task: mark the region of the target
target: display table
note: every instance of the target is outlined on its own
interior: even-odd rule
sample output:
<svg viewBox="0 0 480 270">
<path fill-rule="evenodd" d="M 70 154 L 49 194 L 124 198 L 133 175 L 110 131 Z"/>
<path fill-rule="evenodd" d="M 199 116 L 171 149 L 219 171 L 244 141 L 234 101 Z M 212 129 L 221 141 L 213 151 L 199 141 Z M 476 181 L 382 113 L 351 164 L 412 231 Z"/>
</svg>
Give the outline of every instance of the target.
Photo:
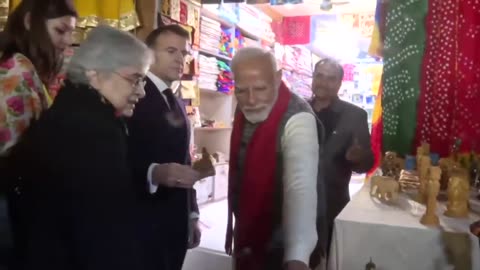
<svg viewBox="0 0 480 270">
<path fill-rule="evenodd" d="M 445 251 L 447 246 L 456 255 L 455 260 L 465 262 L 469 265 L 466 269 L 480 270 L 480 251 L 478 238 L 469 233 L 469 225 L 473 222 L 480 219 L 478 215 L 472 213 L 468 219 L 452 219 L 444 216 L 445 204 L 439 203 L 438 212 L 442 229 L 437 229 L 425 227 L 419 221 L 425 210 L 425 206 L 413 201 L 407 194 L 402 194 L 396 204 L 390 205 L 384 204 L 369 195 L 369 187 L 368 183 L 353 198 L 335 220 L 328 270 L 353 270 L 364 269 L 371 257 L 376 266 L 376 270 L 432 270 L 455 269 L 448 262 L 448 258 Z"/>
</svg>

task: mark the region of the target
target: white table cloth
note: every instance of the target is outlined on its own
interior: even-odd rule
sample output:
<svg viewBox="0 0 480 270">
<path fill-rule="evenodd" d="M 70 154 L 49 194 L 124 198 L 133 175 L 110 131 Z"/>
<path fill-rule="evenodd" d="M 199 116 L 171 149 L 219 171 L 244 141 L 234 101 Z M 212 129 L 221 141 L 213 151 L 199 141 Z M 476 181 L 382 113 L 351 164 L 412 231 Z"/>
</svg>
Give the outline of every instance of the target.
<svg viewBox="0 0 480 270">
<path fill-rule="evenodd" d="M 395 205 L 382 204 L 378 199 L 370 197 L 368 184 L 354 196 L 351 201 L 339 215 L 335 221 L 328 267 L 329 270 L 355 270 L 364 269 L 371 257 L 376 266 L 376 270 L 434 270 L 453 269 L 452 265 L 448 265 L 442 242 L 442 233 L 441 229 L 428 228 L 420 223 L 420 219 L 425 211 L 425 206 L 417 203 L 403 194 Z M 480 217 L 472 213 L 468 219 L 456 219 L 445 217 L 443 213 L 445 209 L 445 204 L 438 204 L 438 213 L 442 229 L 449 232 L 468 233 L 471 244 L 472 270 L 480 270 L 480 251 L 478 238 L 469 233 L 469 225 Z"/>
</svg>

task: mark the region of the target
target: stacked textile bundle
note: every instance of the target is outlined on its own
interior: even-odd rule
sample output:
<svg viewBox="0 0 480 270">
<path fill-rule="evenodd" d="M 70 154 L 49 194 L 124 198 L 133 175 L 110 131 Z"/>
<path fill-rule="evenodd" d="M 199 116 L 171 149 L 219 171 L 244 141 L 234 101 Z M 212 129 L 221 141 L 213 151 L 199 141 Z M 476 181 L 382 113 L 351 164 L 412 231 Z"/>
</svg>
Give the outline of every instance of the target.
<svg viewBox="0 0 480 270">
<path fill-rule="evenodd" d="M 217 90 L 217 78 L 220 72 L 219 67 L 218 69 L 217 59 L 213 57 L 207 57 L 199 54 L 199 73 L 198 84 L 200 89 Z"/>
<path fill-rule="evenodd" d="M 303 46 L 294 46 L 295 53 L 297 61 L 296 62 L 296 71 L 301 74 L 309 76 L 313 75 L 312 74 L 312 58 L 310 50 Z"/>
<path fill-rule="evenodd" d="M 288 83 L 289 86 L 291 91 L 304 98 L 307 99 L 311 98 L 312 94 L 311 87 L 311 76 L 309 76 L 290 71 L 284 71 L 283 73 L 283 77 L 284 81 Z"/>
<path fill-rule="evenodd" d="M 227 63 L 219 60 L 218 65 L 220 72 L 218 75 L 217 87 L 218 91 L 229 94 L 233 93 L 234 88 L 233 81 L 233 76 L 231 70 L 231 69 Z"/>
<path fill-rule="evenodd" d="M 285 82 L 289 82 L 292 91 L 307 99 L 311 98 L 312 92 L 311 93 L 312 70 L 312 58 L 311 53 L 305 46 L 285 46 L 275 45 L 275 54 L 277 59 L 281 59 L 281 66 L 284 71 L 283 73 Z"/>
<path fill-rule="evenodd" d="M 201 20 L 200 49 L 216 54 L 219 52 L 219 44 L 221 39 L 222 31 L 220 23 L 206 17 L 202 16 Z"/>
<path fill-rule="evenodd" d="M 275 40 L 275 35 L 272 29 L 271 25 L 272 19 L 259 10 L 253 6 L 249 5 L 244 5 L 240 4 L 238 9 L 239 27 L 261 39 L 273 43 Z"/>
<path fill-rule="evenodd" d="M 219 46 L 220 54 L 228 57 L 232 58 L 234 53 L 234 42 L 232 42 L 232 34 L 233 29 L 222 29 L 221 36 L 221 38 Z"/>
</svg>

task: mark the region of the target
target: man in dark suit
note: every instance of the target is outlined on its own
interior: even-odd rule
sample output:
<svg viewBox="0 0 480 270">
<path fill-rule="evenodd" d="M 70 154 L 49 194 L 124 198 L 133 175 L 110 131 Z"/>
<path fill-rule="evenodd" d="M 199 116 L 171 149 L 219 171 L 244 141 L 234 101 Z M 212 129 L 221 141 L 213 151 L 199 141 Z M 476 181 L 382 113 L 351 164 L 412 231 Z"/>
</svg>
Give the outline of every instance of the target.
<svg viewBox="0 0 480 270">
<path fill-rule="evenodd" d="M 333 227 L 333 221 L 350 200 L 349 189 L 349 184 L 352 172 L 365 173 L 373 166 L 374 159 L 370 143 L 370 135 L 368 126 L 367 113 L 362 109 L 350 103 L 338 99 L 338 92 L 341 86 L 344 73 L 343 68 L 337 61 L 327 58 L 319 61 L 315 66 L 312 84 L 312 91 L 314 95 L 311 105 L 324 127 L 325 133 L 325 143 L 323 157 L 323 163 L 327 202 L 327 219 L 330 237 Z"/>
<path fill-rule="evenodd" d="M 129 134 L 129 149 L 134 170 L 134 175 L 141 197 L 144 202 L 146 214 L 145 243 L 151 252 L 150 256 L 159 270 L 181 270 L 187 249 L 198 246 L 200 239 L 200 231 L 198 225 L 199 214 L 193 184 L 202 177 L 191 168 L 190 145 L 190 125 L 186 113 L 183 101 L 174 94 L 171 88 L 172 82 L 179 80 L 182 76 L 185 56 L 189 53 L 189 33 L 180 26 L 176 25 L 167 25 L 159 28 L 150 33 L 146 41 L 147 45 L 152 49 L 155 57 L 155 62 L 151 67 L 147 77 L 145 88 L 146 97 L 137 104 L 133 117 L 128 122 Z M 145 185 L 149 185 L 149 193 L 145 191 Z"/>
</svg>

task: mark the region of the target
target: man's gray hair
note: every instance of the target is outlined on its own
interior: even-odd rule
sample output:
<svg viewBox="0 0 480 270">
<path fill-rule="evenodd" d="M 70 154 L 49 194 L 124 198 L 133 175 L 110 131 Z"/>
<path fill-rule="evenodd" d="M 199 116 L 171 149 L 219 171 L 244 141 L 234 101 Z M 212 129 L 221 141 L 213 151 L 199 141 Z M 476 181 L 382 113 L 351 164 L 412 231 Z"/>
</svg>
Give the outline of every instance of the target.
<svg viewBox="0 0 480 270">
<path fill-rule="evenodd" d="M 151 52 L 145 44 L 131 34 L 108 26 L 98 26 L 89 33 L 87 38 L 76 51 L 67 67 L 67 78 L 75 83 L 90 83 L 87 78 L 85 72 L 89 70 L 93 70 L 101 72 L 111 73 L 120 68 L 129 67 L 137 67 L 141 68 L 145 66 L 149 66 L 153 61 L 153 57 Z"/>
<path fill-rule="evenodd" d="M 278 71 L 277 62 L 277 61 L 274 55 L 270 52 L 264 49 L 257 47 L 246 47 L 237 51 L 234 56 L 231 63 L 231 69 L 235 74 L 235 70 L 239 64 L 256 59 L 265 59 L 268 61 L 270 61 L 274 72 Z"/>
<path fill-rule="evenodd" d="M 327 65 L 331 66 L 335 68 L 338 75 L 339 80 L 343 79 L 344 75 L 344 71 L 343 67 L 340 63 L 340 62 L 332 58 L 324 58 L 320 60 L 315 64 L 314 71 L 316 71 L 318 67 L 323 65 Z"/>
</svg>

